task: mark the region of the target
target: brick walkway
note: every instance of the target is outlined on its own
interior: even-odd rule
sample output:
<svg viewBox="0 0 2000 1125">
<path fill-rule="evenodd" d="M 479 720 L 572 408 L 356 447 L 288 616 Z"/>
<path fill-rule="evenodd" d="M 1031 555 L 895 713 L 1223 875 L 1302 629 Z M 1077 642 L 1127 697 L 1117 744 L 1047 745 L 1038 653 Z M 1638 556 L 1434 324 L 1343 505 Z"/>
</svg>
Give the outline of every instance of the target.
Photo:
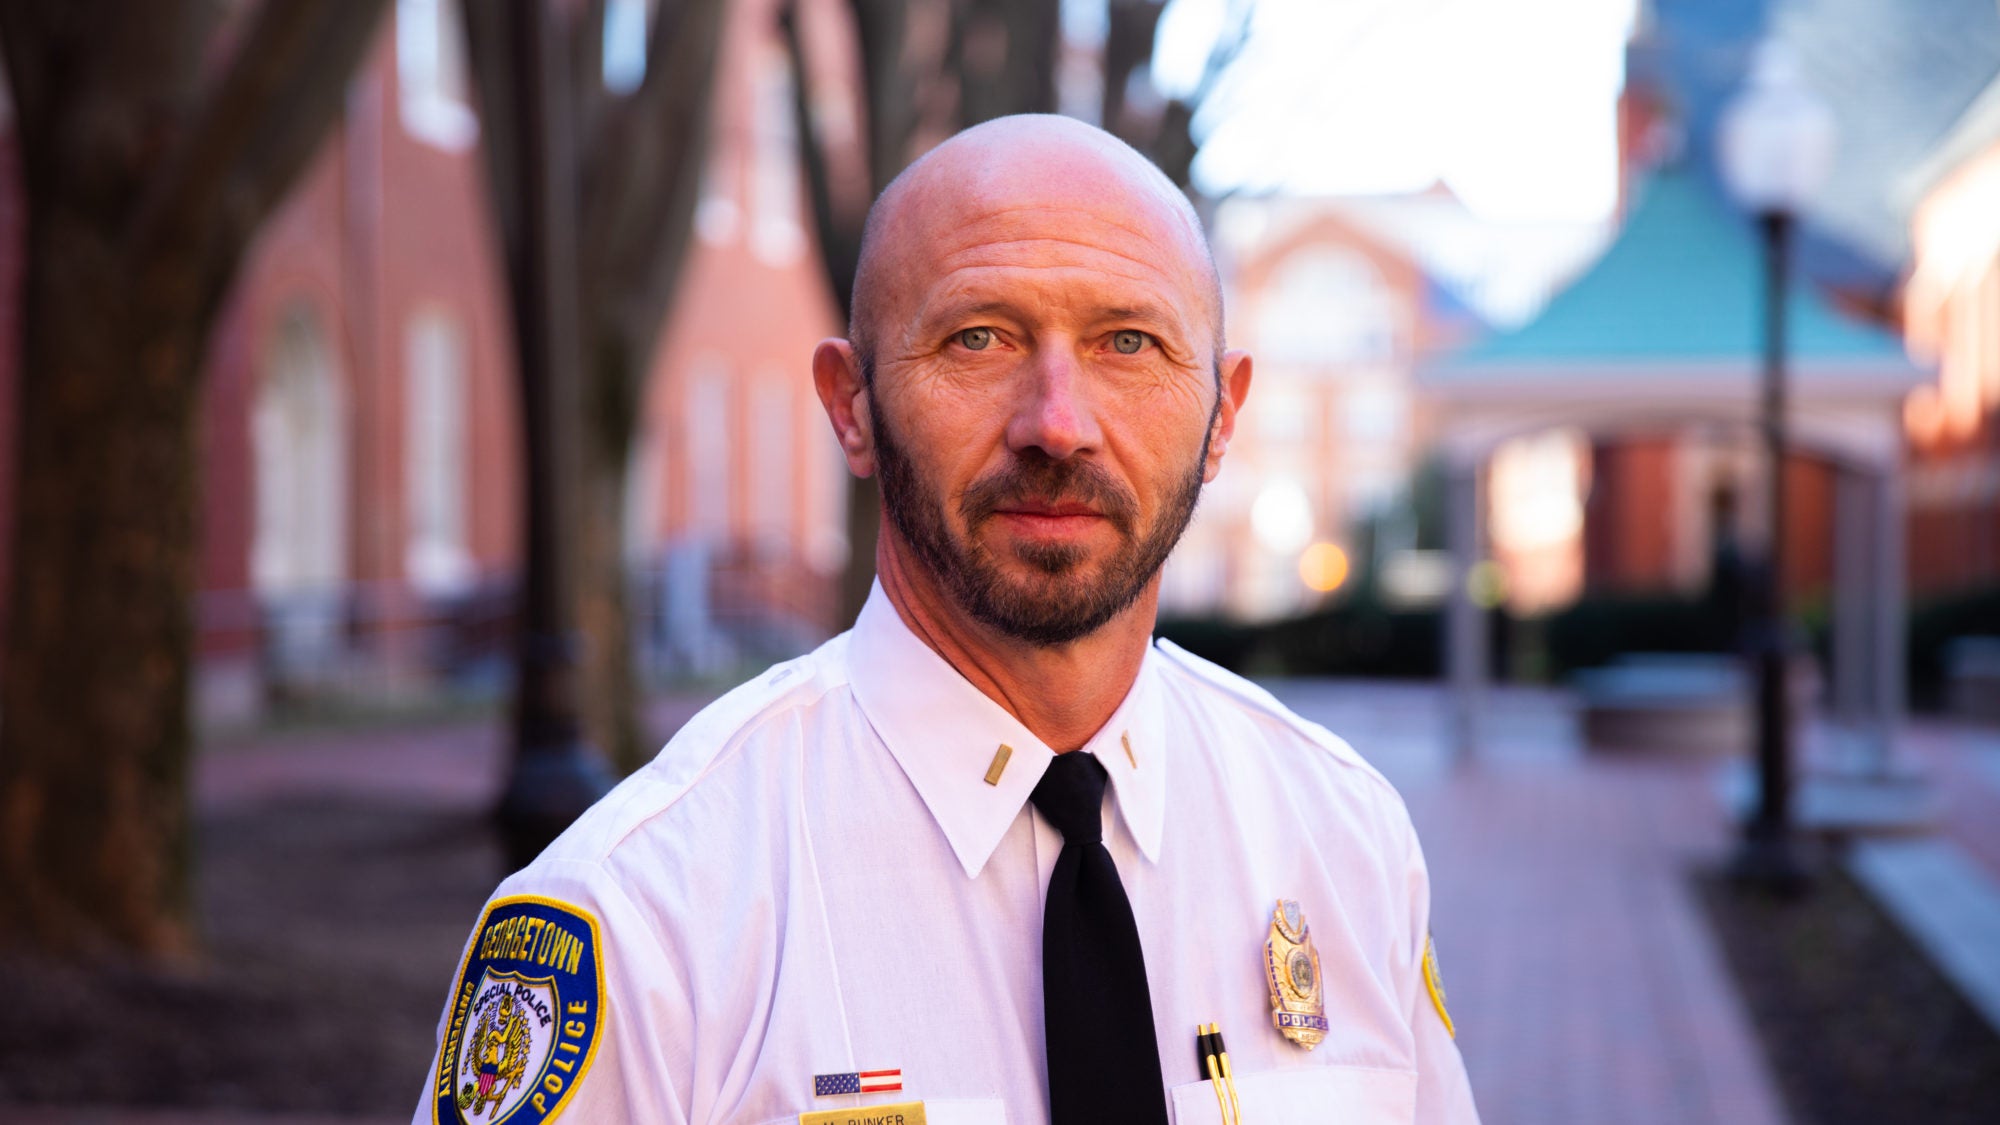
<svg viewBox="0 0 2000 1125">
<path fill-rule="evenodd" d="M 1432 687 L 1299 683 L 1273 685 L 1291 706 L 1346 737 L 1402 789 L 1423 839 L 1434 882 L 1433 928 L 1463 1051 L 1486 1125 L 1765 1125 L 1785 1118 L 1748 1023 L 1692 896 L 1687 874 L 1726 855 L 1731 838 L 1713 791 L 1713 763 L 1582 755 L 1560 697 L 1536 693 L 1495 695 L 1482 726 L 1482 752 L 1466 767 L 1453 769 L 1444 757 L 1443 707 Z"/>
<path fill-rule="evenodd" d="M 1898 742 L 1907 762 L 1932 779 L 1943 802 L 1945 833 L 1983 865 L 1996 879 L 2000 879 L 2000 730 L 1920 721 L 1913 723 Z"/>
</svg>

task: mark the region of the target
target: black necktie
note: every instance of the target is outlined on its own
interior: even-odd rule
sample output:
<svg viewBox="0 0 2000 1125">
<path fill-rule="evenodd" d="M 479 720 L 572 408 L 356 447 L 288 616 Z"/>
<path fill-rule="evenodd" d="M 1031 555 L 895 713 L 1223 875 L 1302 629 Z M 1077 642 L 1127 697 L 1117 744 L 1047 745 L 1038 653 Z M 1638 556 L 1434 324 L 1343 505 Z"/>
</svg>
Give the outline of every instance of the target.
<svg viewBox="0 0 2000 1125">
<path fill-rule="evenodd" d="M 1080 752 L 1058 754 L 1031 795 L 1031 802 L 1065 838 L 1047 892 L 1043 939 L 1045 1034 L 1052 1125 L 1087 1125 L 1167 1122 L 1165 1096 L 1141 945 L 1130 905 L 1102 836 L 1101 812 L 1107 772 L 1094 756 Z"/>
</svg>

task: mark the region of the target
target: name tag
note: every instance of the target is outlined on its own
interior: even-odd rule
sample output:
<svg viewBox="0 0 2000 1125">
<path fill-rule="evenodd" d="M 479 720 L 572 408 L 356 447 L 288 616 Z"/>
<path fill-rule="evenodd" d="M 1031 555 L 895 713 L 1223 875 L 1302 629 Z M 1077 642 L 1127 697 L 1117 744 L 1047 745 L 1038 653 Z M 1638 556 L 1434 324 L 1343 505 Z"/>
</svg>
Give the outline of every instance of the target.
<svg viewBox="0 0 2000 1125">
<path fill-rule="evenodd" d="M 799 1117 L 799 1125 L 927 1125 L 923 1101 L 913 1101 L 834 1110 L 802 1113 Z"/>
</svg>

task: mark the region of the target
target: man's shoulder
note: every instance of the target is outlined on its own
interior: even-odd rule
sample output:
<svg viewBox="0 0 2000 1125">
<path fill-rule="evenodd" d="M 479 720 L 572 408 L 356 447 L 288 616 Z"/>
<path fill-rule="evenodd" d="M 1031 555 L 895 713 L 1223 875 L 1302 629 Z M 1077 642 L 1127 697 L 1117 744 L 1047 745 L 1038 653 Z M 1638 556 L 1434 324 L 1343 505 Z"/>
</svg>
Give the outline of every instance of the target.
<svg viewBox="0 0 2000 1125">
<path fill-rule="evenodd" d="M 1153 642 L 1171 679 L 1205 709 L 1239 715 L 1264 731 L 1269 744 L 1299 748 L 1308 760 L 1317 761 L 1336 773 L 1370 788 L 1377 788 L 1400 804 L 1400 796 L 1378 770 L 1342 738 L 1320 724 L 1300 716 L 1261 686 L 1162 638 Z"/>
<path fill-rule="evenodd" d="M 845 633 L 809 654 L 775 665 L 717 698 L 690 718 L 651 761 L 627 778 L 575 822 L 546 852 L 544 858 L 596 863 L 604 861 L 630 839 L 673 814 L 675 809 L 740 755 L 768 748 L 767 744 L 783 742 L 784 722 L 814 708 L 832 694 L 846 689 Z"/>
</svg>

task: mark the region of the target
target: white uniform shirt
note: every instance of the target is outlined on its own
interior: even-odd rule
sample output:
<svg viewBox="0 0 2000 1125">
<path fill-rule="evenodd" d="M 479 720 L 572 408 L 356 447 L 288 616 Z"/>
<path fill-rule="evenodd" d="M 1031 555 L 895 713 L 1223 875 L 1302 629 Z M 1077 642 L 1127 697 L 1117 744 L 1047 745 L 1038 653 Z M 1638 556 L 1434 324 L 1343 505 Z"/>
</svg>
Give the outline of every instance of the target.
<svg viewBox="0 0 2000 1125">
<path fill-rule="evenodd" d="M 1027 802 L 1053 752 L 908 630 L 878 587 L 851 632 L 730 692 L 686 725 L 656 759 L 595 806 L 531 865 L 502 883 L 473 940 L 439 1029 L 447 1082 L 434 1070 L 416 1121 L 456 1122 L 453 1103 L 491 1085 L 464 1120 L 696 1123 L 792 1121 L 802 1113 L 922 1100 L 931 1125 L 1047 1121 L 1040 944 L 1044 891 L 1063 841 Z M 1217 1099 L 1195 1060 L 1196 1026 L 1216 1022 L 1230 1052 L 1244 1122 L 1476 1122 L 1463 1065 L 1424 975 L 1429 899 L 1426 869 L 1404 807 L 1388 783 L 1347 745 L 1246 682 L 1162 641 L 1149 650 L 1129 696 L 1085 748 L 1109 770 L 1104 836 L 1138 921 L 1170 1110 L 1179 1125 L 1220 1121 Z M 1275 1029 L 1263 947 L 1278 900 L 1297 900 L 1320 958 L 1328 1037 L 1309 1052 Z M 899 1069 L 900 1092 L 815 1096 L 815 1076 Z M 483 1018 L 490 988 L 515 988 L 527 1006 L 517 1026 Z M 535 930 L 491 922 L 512 910 L 543 915 Z M 985 780 L 1000 744 L 1013 750 L 995 785 Z"/>
</svg>

